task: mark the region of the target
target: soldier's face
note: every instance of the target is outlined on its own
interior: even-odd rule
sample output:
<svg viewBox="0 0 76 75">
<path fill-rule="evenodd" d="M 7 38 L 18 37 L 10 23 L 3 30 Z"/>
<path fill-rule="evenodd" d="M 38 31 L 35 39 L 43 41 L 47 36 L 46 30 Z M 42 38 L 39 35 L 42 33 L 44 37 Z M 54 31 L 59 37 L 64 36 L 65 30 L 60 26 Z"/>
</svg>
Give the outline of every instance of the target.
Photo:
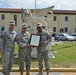
<svg viewBox="0 0 76 75">
<path fill-rule="evenodd" d="M 23 27 L 22 30 L 23 33 L 25 33 L 27 29 L 27 27 Z"/>
<path fill-rule="evenodd" d="M 37 31 L 40 32 L 42 32 L 42 27 L 37 27 Z"/>
<path fill-rule="evenodd" d="M 15 25 L 11 24 L 10 23 L 9 28 L 12 32 L 15 28 Z"/>
</svg>

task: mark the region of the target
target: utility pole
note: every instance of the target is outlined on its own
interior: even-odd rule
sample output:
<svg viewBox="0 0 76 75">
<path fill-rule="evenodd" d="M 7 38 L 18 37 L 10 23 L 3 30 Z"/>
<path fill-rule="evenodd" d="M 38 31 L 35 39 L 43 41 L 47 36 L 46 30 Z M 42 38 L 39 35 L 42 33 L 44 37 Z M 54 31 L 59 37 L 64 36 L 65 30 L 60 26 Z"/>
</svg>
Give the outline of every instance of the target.
<svg viewBox="0 0 76 75">
<path fill-rule="evenodd" d="M 35 1 L 35 11 L 36 9 L 36 0 Z"/>
</svg>

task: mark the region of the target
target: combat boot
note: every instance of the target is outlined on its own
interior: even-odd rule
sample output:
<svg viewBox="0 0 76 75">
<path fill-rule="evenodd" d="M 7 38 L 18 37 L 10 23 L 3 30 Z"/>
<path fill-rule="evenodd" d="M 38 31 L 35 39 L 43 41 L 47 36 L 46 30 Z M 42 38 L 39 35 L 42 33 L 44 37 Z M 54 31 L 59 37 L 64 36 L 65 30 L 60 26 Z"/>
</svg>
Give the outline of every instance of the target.
<svg viewBox="0 0 76 75">
<path fill-rule="evenodd" d="M 51 71 L 47 70 L 47 75 L 49 75 L 49 72 Z"/>
<path fill-rule="evenodd" d="M 3 74 L 6 75 L 11 75 L 9 74 Z"/>
<path fill-rule="evenodd" d="M 39 70 L 41 71 L 36 75 L 43 75 L 43 70 Z"/>
<path fill-rule="evenodd" d="M 43 73 L 39 72 L 39 73 L 35 75 L 43 75 Z"/>
<path fill-rule="evenodd" d="M 21 70 L 20 75 L 23 75 L 23 71 L 22 72 Z"/>
<path fill-rule="evenodd" d="M 30 73 L 29 72 L 31 71 L 28 71 L 27 70 L 26 75 L 30 75 Z"/>
</svg>

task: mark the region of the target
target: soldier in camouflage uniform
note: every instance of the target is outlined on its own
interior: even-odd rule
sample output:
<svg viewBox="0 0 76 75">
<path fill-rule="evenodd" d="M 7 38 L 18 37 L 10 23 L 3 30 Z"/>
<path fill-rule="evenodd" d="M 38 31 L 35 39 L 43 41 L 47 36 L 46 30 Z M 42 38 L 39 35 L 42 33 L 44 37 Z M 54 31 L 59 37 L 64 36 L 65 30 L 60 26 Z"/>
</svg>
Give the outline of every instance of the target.
<svg viewBox="0 0 76 75">
<path fill-rule="evenodd" d="M 15 38 L 17 33 L 16 32 L 14 29 L 15 29 L 15 21 L 11 20 L 9 25 L 9 29 L 2 34 L 3 45 L 3 49 L 2 62 L 2 68 L 3 70 L 2 71 L 4 75 L 10 75 L 10 73 L 14 60 L 14 52 Z"/>
<path fill-rule="evenodd" d="M 41 37 L 40 43 L 38 47 L 37 46 L 37 51 L 38 63 L 40 71 L 37 75 L 43 75 L 43 66 L 42 62 L 44 59 L 45 64 L 46 72 L 47 70 L 47 75 L 49 75 L 50 65 L 50 63 L 48 53 L 50 49 L 51 36 L 49 32 L 45 30 L 42 29 L 42 24 L 38 23 L 37 26 L 37 32 L 38 30 L 37 35 L 40 35 Z"/>
<path fill-rule="evenodd" d="M 3 54 L 3 41 L 2 36 L 3 38 L 2 34 L 3 35 L 5 28 L 3 27 L 1 28 L 0 39 L 0 54 Z"/>
<path fill-rule="evenodd" d="M 31 59 L 31 47 L 29 43 L 30 35 L 28 31 L 27 33 L 27 25 L 25 24 L 22 25 L 22 29 L 21 32 L 17 35 L 16 39 L 17 37 L 17 43 L 19 46 L 19 57 L 20 61 L 19 65 L 20 63 L 19 67 L 21 75 L 23 75 L 24 68 L 24 64 L 26 60 L 26 71 L 27 69 L 26 75 L 30 75 L 29 70 L 30 72 Z"/>
<path fill-rule="evenodd" d="M 3 54 L 3 43 L 2 45 L 3 41 L 1 38 L 1 37 L 0 35 L 0 54 Z"/>
</svg>

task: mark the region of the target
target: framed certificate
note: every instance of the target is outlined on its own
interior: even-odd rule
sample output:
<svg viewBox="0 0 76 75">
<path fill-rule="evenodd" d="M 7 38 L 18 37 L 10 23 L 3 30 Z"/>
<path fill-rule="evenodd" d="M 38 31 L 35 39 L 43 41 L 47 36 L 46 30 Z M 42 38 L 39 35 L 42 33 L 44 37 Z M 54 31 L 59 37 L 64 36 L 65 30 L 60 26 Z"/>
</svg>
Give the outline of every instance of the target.
<svg viewBox="0 0 76 75">
<path fill-rule="evenodd" d="M 32 46 L 39 46 L 40 38 L 40 36 L 35 34 L 33 34 L 31 35 L 30 44 Z"/>
</svg>

